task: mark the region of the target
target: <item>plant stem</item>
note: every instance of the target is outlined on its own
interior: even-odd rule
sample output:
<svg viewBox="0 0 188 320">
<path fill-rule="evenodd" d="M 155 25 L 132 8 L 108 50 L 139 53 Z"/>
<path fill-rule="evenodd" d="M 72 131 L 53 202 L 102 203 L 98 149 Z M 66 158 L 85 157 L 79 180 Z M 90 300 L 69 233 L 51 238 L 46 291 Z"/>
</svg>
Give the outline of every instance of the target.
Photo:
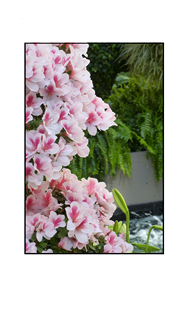
<svg viewBox="0 0 188 320">
<path fill-rule="evenodd" d="M 129 243 L 130 243 L 129 238 L 129 213 L 127 210 L 126 215 L 126 242 Z"/>
<path fill-rule="evenodd" d="M 149 241 L 150 235 L 153 228 L 163 231 L 163 227 L 162 226 L 154 225 L 152 226 L 151 226 L 149 230 L 146 244 L 145 253 L 147 253 Z"/>
</svg>

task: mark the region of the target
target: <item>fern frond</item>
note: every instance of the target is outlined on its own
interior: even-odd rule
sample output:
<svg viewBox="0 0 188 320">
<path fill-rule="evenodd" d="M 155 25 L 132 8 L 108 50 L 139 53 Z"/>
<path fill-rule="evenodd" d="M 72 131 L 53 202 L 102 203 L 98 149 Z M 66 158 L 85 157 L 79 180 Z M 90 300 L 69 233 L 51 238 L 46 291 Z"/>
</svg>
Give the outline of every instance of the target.
<svg viewBox="0 0 188 320">
<path fill-rule="evenodd" d="M 126 143 L 128 140 L 132 140 L 131 132 L 130 128 L 123 123 L 120 119 L 117 119 L 116 122 L 118 125 L 116 133 L 117 132 L 116 136 L 117 134 L 117 138 L 123 139 Z"/>
<path fill-rule="evenodd" d="M 105 169 L 105 174 L 107 174 L 108 170 L 108 147 L 107 149 L 108 145 L 107 142 L 103 136 L 101 135 L 103 134 L 98 134 L 97 137 L 98 142 L 98 146 L 100 149 L 104 159 L 103 158 L 103 162 Z"/>
<path fill-rule="evenodd" d="M 141 125 L 141 136 L 145 139 L 148 133 L 149 135 L 151 131 L 151 114 L 152 113 L 148 112 L 142 116 L 144 116 L 144 121 Z"/>
<path fill-rule="evenodd" d="M 155 154 L 155 152 L 152 147 L 148 145 L 144 139 L 139 136 L 133 131 L 131 131 L 133 136 L 138 140 L 140 144 L 147 148 L 147 149 L 150 153 Z"/>
</svg>

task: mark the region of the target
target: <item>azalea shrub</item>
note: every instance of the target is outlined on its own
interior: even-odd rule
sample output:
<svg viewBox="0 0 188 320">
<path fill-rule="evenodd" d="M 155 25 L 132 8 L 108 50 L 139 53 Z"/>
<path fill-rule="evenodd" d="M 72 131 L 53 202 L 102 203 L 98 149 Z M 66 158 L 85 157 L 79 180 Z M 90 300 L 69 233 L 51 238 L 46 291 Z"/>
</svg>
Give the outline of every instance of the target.
<svg viewBox="0 0 188 320">
<path fill-rule="evenodd" d="M 115 116 L 108 104 L 96 96 L 90 74 L 86 68 L 89 63 L 87 56 L 88 44 L 26 44 L 26 168 L 26 253 L 124 253 L 133 251 L 133 246 L 126 241 L 126 233 L 121 231 L 116 233 L 113 228 L 114 222 L 110 220 L 116 207 L 114 203 L 113 194 L 106 189 L 105 183 L 93 178 L 79 180 L 67 167 L 76 155 L 83 158 L 87 157 L 89 153 L 88 140 L 86 136 L 87 130 L 92 137 L 99 131 L 105 131 L 110 127 L 115 125 Z"/>
</svg>

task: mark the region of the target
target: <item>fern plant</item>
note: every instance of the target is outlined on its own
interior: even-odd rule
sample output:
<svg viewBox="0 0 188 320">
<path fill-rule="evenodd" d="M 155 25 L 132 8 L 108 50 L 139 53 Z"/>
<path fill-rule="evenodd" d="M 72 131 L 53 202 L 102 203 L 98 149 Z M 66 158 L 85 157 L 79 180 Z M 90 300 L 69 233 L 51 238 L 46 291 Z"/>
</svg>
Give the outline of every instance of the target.
<svg viewBox="0 0 188 320">
<path fill-rule="evenodd" d="M 112 88 L 111 94 L 106 101 L 111 107 L 113 111 L 117 114 L 119 119 L 130 129 L 132 138 L 128 144 L 131 152 L 137 151 L 148 150 L 148 156 L 151 156 L 156 180 L 158 181 L 162 178 L 163 170 L 163 89 L 158 87 L 155 81 L 148 81 L 142 77 L 139 76 L 135 77 L 131 77 L 128 74 L 122 73 L 117 75 L 115 83 Z"/>
</svg>

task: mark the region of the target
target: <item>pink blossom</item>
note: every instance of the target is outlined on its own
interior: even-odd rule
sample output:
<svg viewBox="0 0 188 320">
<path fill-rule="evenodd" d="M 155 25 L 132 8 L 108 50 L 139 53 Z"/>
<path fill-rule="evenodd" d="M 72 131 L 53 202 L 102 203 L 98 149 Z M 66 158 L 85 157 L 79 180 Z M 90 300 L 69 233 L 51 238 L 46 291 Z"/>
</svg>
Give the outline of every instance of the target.
<svg viewBox="0 0 188 320">
<path fill-rule="evenodd" d="M 27 240 L 26 238 L 26 253 L 37 253 L 37 248 L 35 242 L 29 242 L 28 238 Z"/>
<path fill-rule="evenodd" d="M 34 196 L 35 196 L 36 206 L 35 204 L 37 212 L 42 214 L 46 216 L 49 216 L 51 211 L 55 211 L 60 208 L 61 208 L 62 204 L 59 204 L 57 200 L 57 199 L 52 196 L 52 190 L 48 189 L 47 191 L 41 190 L 40 192 L 36 192 Z M 31 209 L 31 206 L 30 207 Z"/>
<path fill-rule="evenodd" d="M 45 155 L 43 154 L 35 154 L 34 157 L 34 166 L 35 170 L 37 170 L 39 174 L 39 176 L 45 176 L 49 182 L 50 180 L 51 182 L 53 171 L 52 173 L 51 159 Z"/>
<path fill-rule="evenodd" d="M 73 239 L 73 248 L 79 248 L 77 249 L 82 250 L 84 248 L 85 248 L 87 252 L 87 248 L 86 247 L 89 242 L 89 239 L 86 239 L 88 240 L 84 243 L 82 243 L 78 241 L 74 238 Z"/>
<path fill-rule="evenodd" d="M 36 237 L 39 242 L 41 242 L 43 238 L 44 237 L 49 240 L 51 238 L 55 235 L 57 231 L 55 230 L 53 222 L 49 221 L 49 219 L 43 216 L 42 220 L 41 221 L 37 227 L 36 230 Z"/>
<path fill-rule="evenodd" d="M 71 45 L 75 50 L 78 54 L 82 55 L 83 53 L 86 57 L 87 55 L 87 51 L 89 47 L 89 45 L 87 44 L 71 44 Z"/>
<path fill-rule="evenodd" d="M 32 91 L 36 92 L 40 89 L 39 88 L 38 82 L 42 81 L 45 78 L 44 73 L 44 69 L 42 64 L 41 61 L 39 61 L 40 58 L 38 58 L 38 63 L 36 61 L 33 65 L 31 69 L 30 67 L 30 75 L 27 79 L 26 77 L 26 84 L 28 88 Z"/>
<path fill-rule="evenodd" d="M 55 74 L 55 78 L 51 79 L 49 84 L 45 87 L 40 89 L 39 91 L 41 96 L 43 96 L 43 100 L 45 104 L 48 100 L 53 100 L 54 98 L 54 96 L 62 96 L 66 94 L 70 91 L 70 89 L 68 85 L 64 84 L 67 80 L 67 79 L 63 74 L 62 76 Z M 62 84 L 62 88 L 61 86 Z"/>
<path fill-rule="evenodd" d="M 126 240 L 126 238 L 124 234 L 119 234 L 119 237 L 123 240 L 121 245 L 122 251 L 122 253 L 125 253 L 132 252 L 134 248 L 133 247 L 131 243 L 127 243 Z"/>
<path fill-rule="evenodd" d="M 47 136 L 44 134 L 42 138 L 41 147 L 41 152 L 45 154 L 55 154 L 59 151 L 59 147 L 57 143 L 55 143 L 55 140 L 58 138 L 54 135 Z"/>
<path fill-rule="evenodd" d="M 27 180 L 29 184 L 31 183 L 32 185 L 32 183 L 36 184 L 37 180 L 36 175 L 34 171 L 34 168 L 32 164 L 28 162 L 26 162 L 26 173 L 25 171 L 26 182 Z"/>
<path fill-rule="evenodd" d="M 56 159 L 55 159 L 60 165 L 61 163 L 61 167 L 64 166 L 66 166 L 70 164 L 70 160 L 68 156 L 71 154 L 72 154 L 73 150 L 72 146 L 66 143 L 65 138 L 64 140 L 61 136 L 58 143 L 59 151 L 56 156 Z"/>
<path fill-rule="evenodd" d="M 69 81 L 69 77 L 68 74 L 64 73 L 62 73 L 54 72 L 53 78 L 56 88 L 58 88 L 62 90 L 62 94 L 58 94 L 59 96 L 67 94 L 70 90 L 69 86 L 68 86 L 65 84 Z"/>
<path fill-rule="evenodd" d="M 72 172 L 68 169 L 64 168 L 63 169 L 62 173 L 61 171 L 61 176 L 60 178 L 56 180 L 52 180 L 50 184 L 50 187 L 53 188 L 55 187 L 56 189 L 61 190 L 65 190 L 64 185 L 65 182 L 73 182 L 77 180 L 77 179 L 76 175 L 70 173 Z"/>
<path fill-rule="evenodd" d="M 33 120 L 33 118 L 31 114 L 32 114 L 33 108 L 30 107 L 26 109 L 26 118 L 25 122 L 28 123 L 28 122 Z"/>
<path fill-rule="evenodd" d="M 75 118 L 71 118 L 71 117 L 67 120 L 62 120 L 62 122 L 61 122 L 63 126 L 66 131 L 67 135 L 69 138 L 78 142 L 82 142 L 82 140 L 84 136 L 84 134 L 81 128 L 79 127 L 78 122 Z"/>
<path fill-rule="evenodd" d="M 38 116 L 42 114 L 42 110 L 41 107 L 40 107 L 43 102 L 41 98 L 37 98 L 35 92 L 30 91 L 27 95 L 26 98 L 26 108 L 32 107 L 33 109 L 32 114 L 36 116 Z"/>
<path fill-rule="evenodd" d="M 74 79 L 81 82 L 85 82 L 90 78 L 90 74 L 89 73 L 86 69 L 86 67 L 89 63 L 90 62 L 89 60 L 85 58 L 79 59 L 78 56 L 79 56 L 75 49 L 70 45 L 69 47 L 71 51 L 72 57 L 72 58 L 68 65 L 69 69 L 71 72 L 70 78 Z"/>
<path fill-rule="evenodd" d="M 94 136 L 95 134 L 96 136 L 97 130 L 96 125 L 97 127 L 100 123 L 100 119 L 97 114 L 95 110 L 93 110 L 87 115 L 89 115 L 86 121 L 86 125 L 89 133 Z"/>
<path fill-rule="evenodd" d="M 32 216 L 26 216 L 26 238 L 29 239 L 31 238 L 34 232 L 40 223 L 41 221 L 41 215 L 38 213 Z"/>
<path fill-rule="evenodd" d="M 67 192 L 66 195 L 66 199 L 65 204 L 70 204 L 74 201 L 78 202 L 80 204 L 82 203 L 84 198 L 81 192 L 80 193 L 76 192 Z"/>
<path fill-rule="evenodd" d="M 83 182 L 85 187 L 87 190 L 89 195 L 93 195 L 95 194 L 98 182 L 98 180 L 94 178 L 90 178 L 90 176 L 87 180 L 84 178 L 82 178 L 82 182 Z"/>
<path fill-rule="evenodd" d="M 65 208 L 68 219 L 69 219 L 67 223 L 67 229 L 70 230 L 75 230 L 75 229 L 84 219 L 84 214 L 83 210 L 78 202 L 74 201 L 70 204 L 70 207 L 67 207 Z"/>
<path fill-rule="evenodd" d="M 53 222 L 55 230 L 56 229 L 60 227 L 65 227 L 66 225 L 65 220 L 64 222 L 65 216 L 61 214 L 57 215 L 56 212 L 52 211 L 50 211 L 49 220 L 49 221 Z"/>
<path fill-rule="evenodd" d="M 68 236 L 71 237 L 75 236 L 79 243 L 86 243 L 91 235 L 94 231 L 94 228 L 92 224 L 88 222 L 88 217 L 85 217 L 79 225 L 78 224 L 74 230 L 72 229 L 70 230 L 67 224 L 67 228 L 69 231 Z M 71 225 L 70 228 L 72 228 L 73 227 Z"/>
<path fill-rule="evenodd" d="M 88 146 L 88 139 L 85 137 L 84 136 L 82 142 L 75 142 L 74 145 L 77 150 L 77 154 L 81 157 L 85 157 L 84 158 L 88 156 L 90 151 L 89 147 Z"/>
<path fill-rule="evenodd" d="M 73 246 L 73 240 L 68 237 L 63 237 L 65 238 L 62 238 L 58 244 L 58 247 L 65 249 L 63 250 L 71 251 L 71 250 Z"/>
<path fill-rule="evenodd" d="M 59 122 L 58 124 L 59 115 L 58 112 L 53 112 L 48 108 L 47 108 L 44 114 L 42 120 L 43 118 L 43 125 L 46 130 L 47 130 L 48 134 L 58 134 L 62 128 L 62 126 Z"/>
<path fill-rule="evenodd" d="M 113 231 L 112 231 L 105 237 L 106 243 L 104 247 L 104 253 L 122 253 L 122 249 L 121 245 L 122 243 L 122 239 L 117 237 L 116 233 Z"/>
<path fill-rule="evenodd" d="M 53 253 L 53 250 L 52 249 L 48 249 L 48 250 L 45 251 L 44 249 L 42 252 L 43 253 Z"/>
<path fill-rule="evenodd" d="M 28 154 L 29 157 L 33 156 L 36 152 L 40 152 L 41 142 L 41 134 L 33 130 L 31 130 L 26 132 L 26 150 Z"/>
<path fill-rule="evenodd" d="M 68 192 L 69 193 L 77 193 L 75 192 L 80 193 L 82 188 L 82 187 L 80 183 L 80 181 L 76 180 L 72 181 L 74 180 L 70 181 L 68 181 L 64 182 L 63 186 L 62 186 L 63 188 L 61 189 L 64 195 L 66 196 Z"/>
</svg>

